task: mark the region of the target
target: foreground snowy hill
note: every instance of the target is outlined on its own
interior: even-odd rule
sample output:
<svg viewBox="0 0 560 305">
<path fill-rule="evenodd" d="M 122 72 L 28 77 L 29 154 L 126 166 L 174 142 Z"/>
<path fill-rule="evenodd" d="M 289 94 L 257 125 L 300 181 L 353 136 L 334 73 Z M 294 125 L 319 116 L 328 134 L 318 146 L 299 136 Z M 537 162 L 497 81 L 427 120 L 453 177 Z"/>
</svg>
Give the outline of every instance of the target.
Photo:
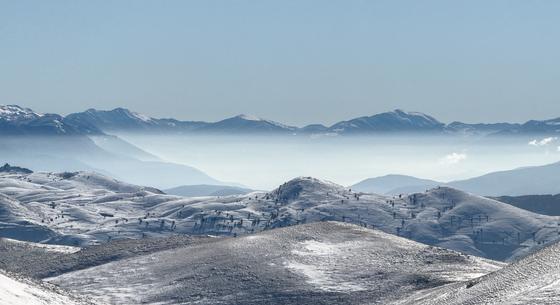
<svg viewBox="0 0 560 305">
<path fill-rule="evenodd" d="M 500 270 L 479 278 L 463 283 L 451 284 L 415 294 L 411 297 L 396 303 L 403 305 L 442 305 L 503 304 L 530 305 L 534 304 L 549 305 L 560 304 L 560 243 L 556 243 L 519 261 L 507 266 Z"/>
<path fill-rule="evenodd" d="M 11 305 L 68 305 L 91 304 L 79 301 L 66 294 L 61 290 L 52 285 L 41 283 L 39 283 L 12 275 L 6 274 L 0 270 L 0 304 Z"/>
<path fill-rule="evenodd" d="M 94 296 L 103 302 L 118 304 L 259 304 L 267 303 L 284 304 L 328 304 L 367 303 L 382 304 L 408 294 L 413 291 L 441 285 L 452 282 L 469 280 L 500 268 L 503 264 L 424 245 L 376 230 L 367 229 L 353 225 L 331 222 L 323 222 L 273 230 L 238 238 L 218 238 L 211 242 L 199 243 L 121 260 L 61 275 L 47 280 L 82 295 Z"/>
<path fill-rule="evenodd" d="M 348 222 L 402 236 L 421 242 L 493 259 L 504 260 L 523 255 L 559 238 L 559 217 L 539 215 L 493 200 L 468 194 L 451 188 L 436 188 L 423 193 L 391 197 L 372 194 L 357 193 L 336 184 L 308 177 L 300 177 L 287 182 L 270 192 L 255 192 L 244 195 L 188 198 L 167 195 L 156 189 L 127 184 L 95 173 L 77 172 L 73 173 L 0 173 L 0 204 L 1 236 L 38 242 L 78 245 L 101 243 L 112 239 L 189 234 L 203 235 L 207 234 L 233 236 L 304 223 L 332 220 Z"/>
</svg>

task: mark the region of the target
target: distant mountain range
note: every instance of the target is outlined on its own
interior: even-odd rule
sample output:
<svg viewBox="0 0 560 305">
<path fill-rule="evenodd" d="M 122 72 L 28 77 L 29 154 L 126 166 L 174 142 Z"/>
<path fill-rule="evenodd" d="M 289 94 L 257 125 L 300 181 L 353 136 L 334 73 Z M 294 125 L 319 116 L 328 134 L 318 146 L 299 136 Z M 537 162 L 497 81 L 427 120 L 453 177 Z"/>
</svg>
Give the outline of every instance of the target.
<svg viewBox="0 0 560 305">
<path fill-rule="evenodd" d="M 170 133 L 253 134 L 305 134 L 359 135 L 397 133 L 456 134 L 461 135 L 493 135 L 560 134 L 560 118 L 539 121 L 534 119 L 523 124 L 509 123 L 473 124 L 458 122 L 447 124 L 443 123 L 431 116 L 418 112 L 407 112 L 399 110 L 361 117 L 339 122 L 329 127 L 319 124 L 312 124 L 302 127 L 291 126 L 274 121 L 246 115 L 240 115 L 215 122 L 189 121 L 182 121 L 170 118 L 153 118 L 122 108 L 117 108 L 109 111 L 92 109 L 63 116 L 56 114 L 43 114 L 37 113 L 30 109 L 14 105 L 0 106 L 0 134 L 44 134 L 67 135 L 84 134 L 93 135 L 113 132 Z"/>
<path fill-rule="evenodd" d="M 253 192 L 253 190 L 245 188 L 233 186 L 223 185 L 207 185 L 204 184 L 200 185 L 186 185 L 164 190 L 165 194 L 189 197 L 216 196 L 244 195 Z"/>
<path fill-rule="evenodd" d="M 472 193 L 485 196 L 500 196 L 507 195 L 512 196 L 533 195 L 556 194 L 560 194 L 560 162 L 539 166 L 524 167 L 510 170 L 489 173 L 481 176 L 463 180 L 459 180 L 448 182 L 442 182 L 403 175 L 390 175 L 366 179 L 351 186 L 352 189 L 362 192 L 372 192 L 393 195 L 420 192 L 438 186 L 448 186 Z"/>
<path fill-rule="evenodd" d="M 42 135 L 78 135 L 88 133 L 94 133 L 101 134 L 102 132 L 94 126 L 85 124 L 70 124 L 66 122 L 64 117 L 56 114 L 40 114 L 28 108 L 23 108 L 16 105 L 8 105 L 6 106 L 0 105 L 0 135 L 21 135 L 25 134 Z"/>
<path fill-rule="evenodd" d="M 393 195 L 398 194 L 422 192 L 435 187 L 439 185 L 443 185 L 445 183 L 427 179 L 423 179 L 405 175 L 396 175 L 392 174 L 379 177 L 369 178 L 359 182 L 351 186 L 352 189 L 362 192 Z"/>
</svg>

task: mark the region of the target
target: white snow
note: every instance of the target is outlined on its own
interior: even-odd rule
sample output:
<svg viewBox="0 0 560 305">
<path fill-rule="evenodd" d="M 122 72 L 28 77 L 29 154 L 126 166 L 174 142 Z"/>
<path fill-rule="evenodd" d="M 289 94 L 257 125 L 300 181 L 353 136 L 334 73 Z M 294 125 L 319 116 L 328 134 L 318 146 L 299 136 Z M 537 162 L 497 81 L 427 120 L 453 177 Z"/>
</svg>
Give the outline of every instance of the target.
<svg viewBox="0 0 560 305">
<path fill-rule="evenodd" d="M 295 249 L 291 253 L 310 259 L 307 263 L 303 263 L 295 261 L 290 261 L 286 263 L 287 268 L 291 269 L 304 275 L 308 278 L 308 283 L 316 286 L 320 289 L 326 291 L 356 291 L 367 290 L 362 285 L 348 281 L 344 281 L 332 274 L 332 266 L 324 263 L 325 259 L 331 259 L 338 256 L 344 256 L 344 251 L 351 251 L 351 243 L 344 243 L 334 244 L 310 240 L 301 243 L 302 249 Z"/>
<path fill-rule="evenodd" d="M 557 243 L 492 273 L 465 283 L 453 284 L 419 292 L 403 300 L 398 301 L 394 304 L 425 305 L 464 305 L 487 304 L 504 305 L 508 304 L 527 305 L 537 304 L 548 305 L 560 304 L 560 244 Z"/>
<path fill-rule="evenodd" d="M 79 304 L 78 302 L 68 297 L 57 292 L 53 287 L 49 287 L 31 282 L 32 281 L 21 279 L 17 280 L 6 275 L 0 272 L 0 304 L 5 305 L 70 305 Z"/>
<path fill-rule="evenodd" d="M 131 116 L 132 117 L 140 120 L 144 122 L 152 122 L 153 120 L 152 118 L 142 114 L 135 112 L 130 112 Z"/>
<path fill-rule="evenodd" d="M 240 114 L 242 115 L 238 115 L 237 118 L 249 121 L 261 121 L 264 120 L 256 116 L 244 114 Z"/>
<path fill-rule="evenodd" d="M 73 245 L 77 240 L 84 244 L 104 242 L 113 238 L 141 238 L 147 236 L 165 236 L 174 234 L 233 235 L 253 233 L 282 226 L 330 220 L 348 222 L 372 227 L 418 241 L 467 253 L 503 260 L 521 256 L 558 239 L 560 218 L 535 214 L 489 199 L 472 195 L 450 188 L 436 188 L 423 193 L 393 197 L 358 193 L 330 182 L 308 177 L 300 177 L 287 182 L 270 192 L 258 192 L 237 196 L 188 198 L 160 194 L 157 190 L 128 184 L 94 173 L 81 172 L 63 174 L 41 173 L 0 175 L 0 199 L 9 213 L 0 214 L 2 230 L 21 228 L 43 232 L 50 229 L 59 236 L 48 237 L 50 242 Z M 31 222 L 22 228 L 22 221 Z"/>
<path fill-rule="evenodd" d="M 291 297 L 311 293 L 321 300 L 321 295 L 364 293 L 382 298 L 394 298 L 425 287 L 424 281 L 441 285 L 451 279 L 460 281 L 469 280 L 480 274 L 486 274 L 502 267 L 502 263 L 462 255 L 456 252 L 425 245 L 376 230 L 366 229 L 353 225 L 331 222 L 323 222 L 266 231 L 253 236 L 220 239 L 116 261 L 86 269 L 69 272 L 47 280 L 79 294 L 84 294 L 111 304 L 153 304 L 158 301 L 168 304 L 209 304 L 232 303 L 231 296 L 235 294 L 236 304 L 244 304 L 247 299 L 254 303 L 288 291 Z"/>
<path fill-rule="evenodd" d="M 40 248 L 46 250 L 47 252 L 60 253 L 74 253 L 79 251 L 82 249 L 79 247 L 60 245 L 46 244 L 30 242 L 0 237 L 0 240 L 6 243 L 20 244 L 27 245 L 34 248 Z"/>
<path fill-rule="evenodd" d="M 44 115 L 35 112 L 30 109 L 20 107 L 16 105 L 0 105 L 0 119 L 3 119 L 7 121 L 14 121 L 23 119 L 27 120 L 41 117 Z"/>
</svg>

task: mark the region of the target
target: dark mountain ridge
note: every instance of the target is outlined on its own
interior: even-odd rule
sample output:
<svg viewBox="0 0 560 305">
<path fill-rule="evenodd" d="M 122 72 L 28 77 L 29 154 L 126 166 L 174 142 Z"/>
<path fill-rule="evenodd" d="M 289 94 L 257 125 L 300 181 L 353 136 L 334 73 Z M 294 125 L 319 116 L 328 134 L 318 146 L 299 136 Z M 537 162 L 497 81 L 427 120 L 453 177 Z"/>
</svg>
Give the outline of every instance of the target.
<svg viewBox="0 0 560 305">
<path fill-rule="evenodd" d="M 89 135 L 103 134 L 105 132 L 166 133 L 259 134 L 301 134 L 372 135 L 398 133 L 461 135 L 505 136 L 510 135 L 551 135 L 560 134 L 560 118 L 544 120 L 531 120 L 523 124 L 511 123 L 465 123 L 456 121 L 449 124 L 444 123 L 429 115 L 419 112 L 407 112 L 399 109 L 370 116 L 365 116 L 339 122 L 329 126 L 318 124 L 311 124 L 300 128 L 269 120 L 243 114 L 215 122 L 183 121 L 171 118 L 154 118 L 123 108 L 116 108 L 112 110 L 103 110 L 89 109 L 83 112 L 73 113 L 63 117 L 57 114 L 40 114 L 29 109 L 14 105 L 0 106 L 0 132 L 5 135 L 45 134 L 68 135 L 84 134 Z"/>
</svg>

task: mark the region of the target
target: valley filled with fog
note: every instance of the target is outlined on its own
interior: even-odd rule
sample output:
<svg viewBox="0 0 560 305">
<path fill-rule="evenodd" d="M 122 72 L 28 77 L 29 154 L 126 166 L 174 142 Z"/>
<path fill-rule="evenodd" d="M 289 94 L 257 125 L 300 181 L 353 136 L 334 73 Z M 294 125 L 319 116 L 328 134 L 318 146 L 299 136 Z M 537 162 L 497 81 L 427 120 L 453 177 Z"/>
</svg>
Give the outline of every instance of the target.
<svg viewBox="0 0 560 305">
<path fill-rule="evenodd" d="M 310 176 L 319 177 L 344 185 L 351 185 L 367 178 L 392 174 L 403 174 L 445 182 L 478 176 L 491 172 L 552 163 L 560 160 L 559 142 L 556 138 L 538 137 L 472 137 L 412 135 L 364 136 L 341 137 L 324 135 L 320 136 L 238 135 L 149 135 L 118 133 L 119 137 L 167 161 L 192 166 L 221 181 L 234 182 L 256 189 L 271 189 L 285 181 L 298 176 Z"/>
</svg>

